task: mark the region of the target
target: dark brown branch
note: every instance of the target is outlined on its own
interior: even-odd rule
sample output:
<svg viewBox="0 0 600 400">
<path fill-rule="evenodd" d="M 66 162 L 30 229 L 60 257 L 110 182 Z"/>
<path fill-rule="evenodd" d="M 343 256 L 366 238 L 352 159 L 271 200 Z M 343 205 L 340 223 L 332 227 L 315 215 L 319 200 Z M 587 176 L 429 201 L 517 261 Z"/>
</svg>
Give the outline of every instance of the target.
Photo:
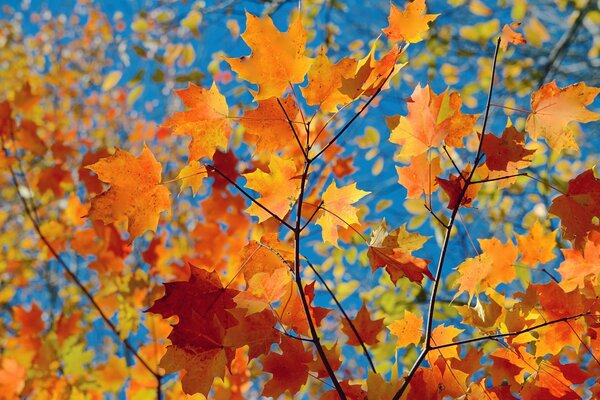
<svg viewBox="0 0 600 400">
<path fill-rule="evenodd" d="M 489 113 L 493 90 L 498 53 L 501 39 L 498 37 L 493 60 L 490 85 L 487 99 L 481 136 L 473 168 L 470 173 L 465 182 L 449 220 L 443 241 L 432 291 L 429 305 L 426 325 L 425 348 L 411 369 L 401 388 L 394 395 L 393 400 L 399 400 L 408 386 L 410 381 L 426 355 L 432 348 L 431 342 L 433 325 L 433 319 L 437 294 L 441 280 L 442 272 L 449 244 L 452 229 L 461 204 L 466 192 L 468 189 L 475 172 L 482 158 L 482 149 L 485 132 L 489 117 Z"/>
<path fill-rule="evenodd" d="M 524 176 L 528 176 L 528 174 L 526 173 L 517 173 L 519 174 L 514 174 L 500 177 L 487 179 L 474 181 L 470 181 L 470 184 L 480 184 L 488 182 L 498 181 L 508 179 L 515 177 Z"/>
<path fill-rule="evenodd" d="M 205 165 L 206 168 L 212 170 L 216 172 L 230 183 L 246 197 L 252 202 L 265 211 L 274 218 L 289 229 L 294 230 L 292 226 L 283 219 L 275 214 L 248 193 L 241 187 L 217 168 L 212 165 Z"/>
<path fill-rule="evenodd" d="M 300 293 L 300 297 L 304 311 L 310 330 L 312 339 L 318 354 L 335 388 L 338 395 L 342 400 L 346 400 L 347 398 L 328 360 L 322 345 L 310 312 L 309 304 L 306 299 L 300 271 L 300 257 L 301 251 L 300 247 L 301 231 L 302 207 L 308 173 L 312 160 L 305 160 L 305 164 L 301 179 L 300 192 L 298 200 L 297 212 L 295 228 L 293 228 L 295 245 L 294 251 L 295 259 L 295 278 L 296 284 Z"/>
<path fill-rule="evenodd" d="M 462 180 L 465 181 L 465 177 L 462 175 L 462 171 L 460 170 L 452 157 L 448 151 L 446 146 L 444 145 L 443 144 L 443 148 L 446 154 L 450 160 L 455 169 Z"/>
<path fill-rule="evenodd" d="M 309 260 L 307 259 L 307 263 L 324 286 L 342 314 L 348 323 L 360 344 L 373 372 L 377 374 L 377 372 L 371 357 L 366 347 L 365 343 L 352 321 L 347 314 L 341 304 L 320 274 Z"/>
<path fill-rule="evenodd" d="M 424 205 L 424 206 L 435 219 L 446 229 L 448 229 L 448 227 L 433 211 L 425 202 Z"/>
</svg>

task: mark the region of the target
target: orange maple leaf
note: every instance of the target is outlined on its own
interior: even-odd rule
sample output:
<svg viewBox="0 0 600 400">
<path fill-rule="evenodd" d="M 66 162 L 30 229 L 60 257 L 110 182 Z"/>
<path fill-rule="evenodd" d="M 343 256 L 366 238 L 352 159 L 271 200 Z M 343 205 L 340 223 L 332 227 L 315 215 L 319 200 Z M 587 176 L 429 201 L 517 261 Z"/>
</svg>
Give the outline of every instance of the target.
<svg viewBox="0 0 600 400">
<path fill-rule="evenodd" d="M 479 241 L 482 253 L 476 257 L 472 258 L 468 258 L 456 268 L 460 275 L 455 284 L 459 286 L 458 290 L 454 298 L 458 297 L 461 293 L 466 292 L 469 294 L 469 301 L 480 292 L 484 292 L 488 288 L 492 288 L 501 283 L 507 283 L 511 281 L 516 277 L 516 273 L 514 265 L 518 256 L 517 247 L 510 241 L 503 245 L 496 237 L 489 239 L 480 239 Z"/>
<path fill-rule="evenodd" d="M 258 101 L 258 108 L 251 110 L 246 110 L 240 122 L 246 130 L 246 134 L 251 135 L 249 142 L 256 143 L 257 152 L 273 152 L 299 148 L 294 140 L 294 134 L 289 125 L 288 118 L 297 126 L 295 129 L 301 141 L 305 139 L 305 129 L 297 129 L 302 126 L 296 124 L 296 120 L 299 110 L 292 96 L 288 96 L 280 101 L 281 107 L 278 103 L 279 99 L 273 98 Z"/>
<path fill-rule="evenodd" d="M 101 220 L 105 225 L 125 219 L 128 220 L 129 243 L 148 230 L 156 231 L 160 212 L 170 210 L 171 204 L 169 190 L 161 184 L 161 164 L 157 162 L 150 150 L 145 146 L 141 155 L 137 158 L 130 153 L 119 149 L 111 156 L 86 167 L 96 173 L 101 181 L 111 184 L 111 188 L 103 193 L 92 198 L 88 217 L 93 220 Z"/>
<path fill-rule="evenodd" d="M 502 31 L 501 38 L 500 47 L 503 51 L 507 51 L 508 43 L 510 43 L 517 45 L 528 43 L 527 42 L 523 35 L 519 33 L 514 31 L 513 29 L 517 29 L 521 24 L 520 22 L 512 22 L 514 23 L 504 25 Z"/>
<path fill-rule="evenodd" d="M 217 148 L 226 149 L 229 137 L 232 131 L 228 116 L 229 111 L 225 98 L 219 91 L 215 83 L 207 90 L 190 83 L 188 88 L 175 91 L 188 110 L 176 113 L 164 123 L 165 127 L 173 128 L 174 134 L 189 134 L 192 139 L 189 145 L 189 161 L 204 158 L 212 159 Z"/>
<path fill-rule="evenodd" d="M 431 158 L 426 152 L 411 158 L 409 166 L 401 167 L 396 166 L 398 177 L 398 182 L 407 189 L 406 199 L 411 199 L 418 198 L 423 195 L 427 195 L 431 194 L 438 189 L 438 183 L 435 178 L 441 171 L 440 157 L 438 156 Z"/>
<path fill-rule="evenodd" d="M 308 105 L 319 105 L 322 112 L 336 112 L 339 106 L 350 101 L 350 97 L 340 91 L 343 83 L 342 78 L 350 79 L 356 70 L 357 61 L 349 58 L 344 58 L 335 64 L 331 63 L 327 57 L 325 47 L 321 47 L 317 56 L 308 73 L 308 85 L 302 88 L 302 93 Z"/>
<path fill-rule="evenodd" d="M 356 188 L 356 183 L 346 186 L 338 188 L 334 180 L 322 194 L 323 207 L 330 212 L 323 212 L 315 222 L 322 227 L 322 234 L 323 240 L 337 246 L 338 238 L 337 226 L 345 227 L 359 222 L 357 214 L 357 208 L 352 205 L 368 194 L 370 193 Z"/>
<path fill-rule="evenodd" d="M 405 347 L 411 344 L 418 345 L 422 339 L 423 333 L 422 329 L 423 325 L 423 318 L 418 316 L 411 312 L 405 309 L 403 318 L 395 321 L 388 326 L 389 331 L 398 338 L 396 347 Z"/>
<path fill-rule="evenodd" d="M 428 24 L 436 19 L 441 14 L 426 14 L 425 0 L 416 0 L 408 4 L 404 11 L 399 10 L 394 4 L 390 3 L 389 27 L 382 30 L 391 41 L 404 41 L 410 43 L 415 43 L 424 40 L 423 36 L 429 29 Z"/>
<path fill-rule="evenodd" d="M 408 115 L 400 117 L 397 124 L 392 130 L 389 141 L 402 146 L 399 152 L 400 157 L 414 157 L 426 152 L 430 148 L 440 146 L 444 142 L 451 147 L 463 147 L 462 141 L 464 137 L 472 132 L 478 115 L 474 114 L 463 114 L 460 110 L 462 105 L 462 101 L 458 93 L 445 91 L 439 95 L 435 94 L 429 85 L 422 87 L 418 85 L 411 96 L 407 101 Z"/>
<path fill-rule="evenodd" d="M 380 225 L 371 232 L 371 237 L 367 254 L 373 271 L 379 268 L 385 267 L 390 276 L 391 280 L 395 283 L 402 277 L 406 277 L 413 282 L 421 283 L 424 276 L 434 279 L 428 268 L 429 261 L 412 256 L 412 252 L 421 248 L 428 238 L 417 233 L 408 232 L 404 225 L 388 233 L 384 219 Z"/>
<path fill-rule="evenodd" d="M 527 265 L 534 266 L 539 262 L 543 264 L 548 262 L 557 257 L 556 256 L 553 251 L 556 247 L 556 230 L 545 235 L 543 226 L 538 219 L 536 221 L 529 231 L 528 235 L 516 235 L 518 248 L 522 255 L 520 261 Z"/>
<path fill-rule="evenodd" d="M 352 321 L 354 326 L 360 335 L 364 343 L 368 345 L 373 345 L 379 342 L 377 336 L 383 328 L 383 318 L 375 320 L 371 320 L 370 313 L 366 307 L 364 301 L 356 316 Z M 361 344 L 356 335 L 349 324 L 346 319 L 342 319 L 342 325 L 341 330 L 348 336 L 347 345 L 360 346 Z"/>
<path fill-rule="evenodd" d="M 557 87 L 556 82 L 552 81 L 533 93 L 531 97 L 531 107 L 532 111 L 527 118 L 525 129 L 535 141 L 540 136 L 545 138 L 549 146 L 556 150 L 569 149 L 580 150 L 574 139 L 575 131 L 568 125 L 574 121 L 586 123 L 600 119 L 600 114 L 588 110 L 586 106 L 592 103 L 600 92 L 600 88 L 589 87 L 583 82 L 578 83 L 562 88 Z"/>
<path fill-rule="evenodd" d="M 241 36 L 253 52 L 249 57 L 231 58 L 225 58 L 231 67 L 242 79 L 258 85 L 258 91 L 251 91 L 255 101 L 282 96 L 290 84 L 295 84 L 303 82 L 313 60 L 305 55 L 305 50 L 307 38 L 307 33 L 302 25 L 300 15 L 295 18 L 288 31 L 284 33 L 277 30 L 269 16 L 260 18 L 246 12 L 246 30 Z"/>
<path fill-rule="evenodd" d="M 584 289 L 586 280 L 591 279 L 592 282 L 597 282 L 600 274 L 600 231 L 592 231 L 589 235 L 584 247 L 582 250 L 574 249 L 562 249 L 565 259 L 557 270 L 560 274 L 562 278 L 560 285 L 564 290 L 569 292 L 579 288 Z"/>
</svg>

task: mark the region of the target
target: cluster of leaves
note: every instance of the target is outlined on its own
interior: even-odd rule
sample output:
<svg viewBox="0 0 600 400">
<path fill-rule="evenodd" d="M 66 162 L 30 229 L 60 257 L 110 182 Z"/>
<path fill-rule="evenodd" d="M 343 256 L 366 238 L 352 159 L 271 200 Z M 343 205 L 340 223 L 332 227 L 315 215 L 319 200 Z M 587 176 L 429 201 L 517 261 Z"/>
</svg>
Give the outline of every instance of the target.
<svg viewBox="0 0 600 400">
<path fill-rule="evenodd" d="M 416 85 L 406 102 L 407 113 L 387 117 L 399 184 L 406 189 L 407 204 L 419 205 L 417 217 L 393 230 L 376 214 L 387 206 L 381 202 L 372 210 L 360 204 L 373 197 L 351 178 L 355 169 L 343 143 L 359 119 L 387 92 L 408 62 L 409 45 L 422 41 L 437 14 L 427 14 L 424 0 L 416 0 L 402 8 L 392 4 L 385 33 L 389 47 L 376 40 L 364 58 L 345 57 L 334 63 L 324 46 L 312 52 L 306 49 L 309 35 L 300 13 L 293 14 L 287 32 L 278 30 L 269 16 L 246 15 L 246 30 L 241 36 L 252 54 L 223 59 L 239 78 L 255 86 L 250 104 L 231 107 L 219 88 L 231 78 L 220 78 L 208 88 L 192 84 L 176 92 L 185 109 L 168 117 L 161 128 L 142 124 L 128 111 L 142 93 L 137 78 L 128 94 L 119 88 L 120 72 L 107 72 L 87 96 L 96 108 L 71 106 L 55 99 L 65 92 L 77 92 L 98 66 L 76 69 L 65 77 L 61 66 L 78 60 L 52 60 L 53 72 L 43 77 L 17 75 L 0 106 L 1 169 L 14 205 L 12 211 L 40 240 L 18 246 L 8 230 L 3 231 L 5 261 L 0 266 L 6 274 L 27 264 L 31 253 L 61 270 L 73 284 L 63 291 L 49 290 L 48 303 L 60 303 L 61 313 L 46 324 L 39 304 L 15 307 L 8 327 L 20 333 L 4 340 L 1 360 L 0 383 L 10 399 L 22 395 L 42 398 L 52 391 L 63 397 L 119 391 L 128 379 L 127 395 L 135 399 L 167 394 L 171 398 L 198 393 L 224 399 L 306 394 L 326 399 L 473 398 L 576 398 L 598 394 L 600 382 L 593 380 L 600 368 L 598 281 L 600 270 L 600 179 L 588 168 L 559 189 L 536 174 L 540 156 L 549 147 L 556 155 L 578 152 L 574 122 L 595 122 L 599 115 L 587 109 L 600 90 L 581 83 L 561 88 L 553 81 L 531 95 L 531 110 L 518 110 L 526 116 L 497 134 L 490 132 L 493 90 L 498 57 L 524 38 L 505 25 L 493 58 L 488 101 L 481 115 L 462 112 L 462 97 L 450 88 L 437 95 L 429 85 Z M 480 214 L 500 199 L 528 191 L 530 196 L 555 190 L 548 212 L 560 220 L 562 243 L 545 214 L 538 213 L 525 231 L 481 238 L 476 246 L 461 213 Z M 82 338 L 94 319 L 78 311 L 82 295 L 100 317 L 121 357 L 111 356 L 98 362 Z M 373 291 L 364 290 L 359 311 L 351 318 L 344 301 L 361 284 L 335 260 L 341 255 L 349 262 L 370 266 Z M 86 48 L 95 58 L 94 37 L 99 31 L 109 43 L 113 33 L 104 15 L 90 8 L 80 42 L 69 42 L 74 49 Z M 461 220 L 469 245 L 477 255 L 454 260 L 447 254 L 458 229 Z M 114 138 L 100 147 L 90 138 L 106 138 L 99 130 L 119 130 L 132 130 L 127 141 L 138 150 L 110 149 L 120 142 Z M 425 216 L 438 236 L 439 255 L 425 248 L 429 238 L 413 230 Z M 106 126 L 88 125 L 89 132 L 76 131 L 72 121 L 90 121 L 89 112 L 106 114 Z M 179 57 L 187 64 L 193 52 L 186 44 L 170 48 L 171 64 Z M 183 28 L 197 33 L 200 17 L 191 11 L 181 22 Z M 81 261 L 95 273 L 96 280 L 84 281 L 76 269 Z M 173 179 L 163 179 L 163 165 L 154 154 L 179 170 Z M 131 27 L 142 36 L 149 28 L 147 19 L 137 19 Z M 10 56 L 28 65 L 30 55 L 22 48 Z M 565 242 L 557 277 L 551 267 Z M 91 151 L 81 155 L 76 143 L 86 139 Z M 141 143 L 156 137 L 164 144 L 153 149 Z M 157 232 L 147 246 L 142 237 L 149 231 Z M 2 209 L 1 220 L 8 224 L 12 214 Z M 181 385 L 166 375 L 180 371 Z M 41 42 L 40 63 L 50 50 Z M 442 291 L 452 295 L 452 302 L 443 304 Z M 358 146 L 374 147 L 367 135 Z M 185 151 L 186 164 L 172 157 Z M 441 307 L 453 320 L 438 318 Z M 449 264 L 456 262 L 455 273 L 449 276 Z M 132 344 L 145 335 L 145 346 Z M 135 54 L 149 56 L 141 45 Z M 9 302 L 15 291 L 0 299 Z M 51 167 L 39 161 L 52 158 Z"/>
</svg>

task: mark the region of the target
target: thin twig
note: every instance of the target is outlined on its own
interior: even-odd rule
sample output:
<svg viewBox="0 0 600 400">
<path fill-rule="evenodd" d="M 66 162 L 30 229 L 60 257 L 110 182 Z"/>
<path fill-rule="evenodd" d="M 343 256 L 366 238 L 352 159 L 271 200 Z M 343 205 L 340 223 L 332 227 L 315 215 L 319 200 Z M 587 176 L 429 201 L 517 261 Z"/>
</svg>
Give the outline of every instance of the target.
<svg viewBox="0 0 600 400">
<path fill-rule="evenodd" d="M 265 211 L 274 218 L 289 229 L 294 231 L 294 229 L 290 224 L 280 217 L 275 214 L 248 193 L 241 187 L 237 183 L 227 176 L 217 168 L 212 165 L 204 165 L 208 169 L 212 169 L 225 179 L 237 189 L 246 197 L 252 202 Z"/>
<path fill-rule="evenodd" d="M 360 344 L 373 372 L 377 374 L 377 372 L 371 357 L 367 349 L 364 341 L 356 328 L 354 324 L 345 311 L 341 304 L 336 297 L 323 278 L 310 261 L 307 259 L 307 263 L 324 286 L 336 304 L 338 308 L 348 323 Z"/>
<path fill-rule="evenodd" d="M 279 98 L 276 99 L 276 100 L 284 114 L 289 125 L 292 131 L 298 145 L 305 159 L 309 158 L 303 146 L 292 122 Z"/>
</svg>

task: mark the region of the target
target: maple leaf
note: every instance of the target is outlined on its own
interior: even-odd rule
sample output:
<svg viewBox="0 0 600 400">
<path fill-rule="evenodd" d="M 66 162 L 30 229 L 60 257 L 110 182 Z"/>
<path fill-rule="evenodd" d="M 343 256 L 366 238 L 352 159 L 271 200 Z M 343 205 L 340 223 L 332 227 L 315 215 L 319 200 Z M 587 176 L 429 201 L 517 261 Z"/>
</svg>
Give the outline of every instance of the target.
<svg viewBox="0 0 600 400">
<path fill-rule="evenodd" d="M 531 107 L 532 111 L 527 118 L 525 129 L 534 141 L 540 136 L 545 138 L 550 147 L 558 151 L 565 149 L 580 150 L 574 139 L 575 131 L 568 125 L 574 121 L 586 123 L 600 119 L 600 114 L 588 110 L 585 106 L 591 104 L 600 92 L 600 88 L 589 87 L 583 82 L 578 83 L 562 88 L 557 87 L 556 82 L 552 81 L 533 93 L 531 97 Z"/>
<path fill-rule="evenodd" d="M 269 164 L 269 173 L 263 171 L 257 168 L 254 172 L 243 174 L 247 181 L 245 187 L 253 190 L 257 192 L 261 195 L 260 200 L 261 204 L 278 216 L 283 218 L 289 211 L 294 201 L 296 200 L 300 190 L 300 181 L 298 177 L 297 167 L 293 160 L 289 159 L 284 159 L 276 155 L 272 155 Z M 252 203 L 246 210 L 249 214 L 259 218 L 260 223 L 272 217 L 269 213 L 254 203 Z"/>
<path fill-rule="evenodd" d="M 190 161 L 188 165 L 181 169 L 176 179 L 181 181 L 179 194 L 187 187 L 191 187 L 193 195 L 196 195 L 202 184 L 203 180 L 207 175 L 207 170 L 198 161 L 192 160 L 194 161 Z"/>
<path fill-rule="evenodd" d="M 308 367 L 309 363 L 313 361 L 313 353 L 304 349 L 303 342 L 289 338 L 283 336 L 280 346 L 282 354 L 271 352 L 262 362 L 264 371 L 272 374 L 273 376 L 265 385 L 262 395 L 276 398 L 288 390 L 293 397 L 307 381 L 309 368 Z"/>
<path fill-rule="evenodd" d="M 391 49 L 378 61 L 375 57 L 376 43 L 374 43 L 369 54 L 355 64 L 355 71 L 347 77 L 342 77 L 342 85 L 339 90 L 343 95 L 347 96 L 351 99 L 355 99 L 361 96 L 372 96 L 381 87 L 382 90 L 389 88 L 391 78 L 396 75 L 405 64 L 398 64 L 398 61 L 404 50 L 395 46 Z"/>
<path fill-rule="evenodd" d="M 507 51 L 508 43 L 510 43 L 517 45 L 528 43 L 527 42 L 523 35 L 513 30 L 516 29 L 522 24 L 519 22 L 512 22 L 514 23 L 504 25 L 502 31 L 501 38 L 500 47 L 503 51 Z"/>
<path fill-rule="evenodd" d="M 429 30 L 428 24 L 436 19 L 441 14 L 426 14 L 425 0 L 416 0 L 408 4 L 404 11 L 399 10 L 393 3 L 390 3 L 389 27 L 382 30 L 391 41 L 404 41 L 410 43 L 415 43 L 423 40 L 423 34 Z"/>
<path fill-rule="evenodd" d="M 92 198 L 88 217 L 93 220 L 101 220 L 105 225 L 125 219 L 128 220 L 129 243 L 148 230 L 156 231 L 160 212 L 170 209 L 170 194 L 167 188 L 161 184 L 161 166 L 149 149 L 145 146 L 140 156 L 136 158 L 128 152 L 119 149 L 111 156 L 86 167 L 96 173 L 101 181 L 111 184 L 110 189 Z"/>
<path fill-rule="evenodd" d="M 529 165 L 535 150 L 531 150 L 524 147 L 525 139 L 524 133 L 518 131 L 512 126 L 508 126 L 503 132 L 502 136 L 499 138 L 491 134 L 486 134 L 483 141 L 482 150 L 486 157 L 486 164 L 491 171 L 506 171 L 512 173 Z"/>
<path fill-rule="evenodd" d="M 192 139 L 189 145 L 189 161 L 205 158 L 212 159 L 218 148 L 226 149 L 229 137 L 232 131 L 228 116 L 229 111 L 225 98 L 219 91 L 215 83 L 207 90 L 190 83 L 186 89 L 174 91 L 189 110 L 176 113 L 167 120 L 163 126 L 173 129 L 174 134 L 189 134 Z"/>
<path fill-rule="evenodd" d="M 247 310 L 238 308 L 229 311 L 237 320 L 237 324 L 229 329 L 227 331 L 223 341 L 224 346 L 229 347 L 240 348 L 244 346 L 249 346 L 248 355 L 250 359 L 258 357 L 259 355 L 268 353 L 272 344 L 277 342 L 279 338 L 279 333 L 275 328 L 277 321 L 271 309 L 266 309 L 246 316 Z"/>
<path fill-rule="evenodd" d="M 459 286 L 458 290 L 454 297 L 455 298 L 464 292 L 469 293 L 469 302 L 478 293 L 483 292 L 488 288 L 493 288 L 502 283 L 507 283 L 511 281 L 516 277 L 516 273 L 514 265 L 518 255 L 517 249 L 511 241 L 503 244 L 496 238 L 489 239 L 480 239 L 479 241 L 482 253 L 476 257 L 472 258 L 468 258 L 456 268 L 460 275 L 455 284 Z"/>
<path fill-rule="evenodd" d="M 364 301 L 356 316 L 352 321 L 354 326 L 358 332 L 364 344 L 371 345 L 377 344 L 379 341 L 376 337 L 383 328 L 383 318 L 375 320 L 371 320 L 370 313 L 366 307 Z M 341 329 L 348 337 L 346 344 L 354 346 L 360 346 L 361 344 L 356 335 L 349 324 L 346 319 L 342 319 L 342 325 Z"/>
<path fill-rule="evenodd" d="M 438 346 L 454 342 L 457 336 L 461 334 L 464 330 L 451 326 L 446 326 L 442 323 L 434 328 L 431 334 L 431 344 L 434 346 Z M 440 356 L 446 361 L 452 358 L 459 359 L 459 346 L 452 346 L 440 349 L 431 353 L 432 357 L 428 357 L 431 364 L 434 364 L 430 361 Z"/>
<path fill-rule="evenodd" d="M 398 339 L 395 347 L 405 347 L 410 344 L 419 345 L 423 335 L 422 329 L 423 323 L 423 318 L 418 316 L 411 312 L 405 309 L 403 319 L 392 322 L 392 324 L 388 325 L 388 328 L 393 335 L 397 336 Z"/>
<path fill-rule="evenodd" d="M 246 30 L 241 36 L 253 52 L 249 57 L 231 58 L 224 58 L 230 66 L 242 79 L 258 85 L 258 91 L 251 91 L 255 101 L 267 99 L 271 97 L 281 97 L 290 84 L 302 83 L 312 63 L 312 59 L 305 56 L 305 50 L 307 38 L 307 33 L 302 25 L 300 15 L 292 22 L 288 31 L 284 33 L 277 30 L 269 16 L 260 18 L 246 12 Z"/>
<path fill-rule="evenodd" d="M 323 240 L 337 246 L 338 238 L 337 226 L 345 227 L 359 222 L 357 214 L 357 208 L 352 205 L 368 194 L 370 193 L 356 188 L 356 183 L 346 186 L 338 188 L 333 180 L 322 195 L 323 207 L 330 212 L 323 212 L 315 222 L 321 226 Z"/>
<path fill-rule="evenodd" d="M 235 289 L 224 288 L 218 274 L 214 271 L 198 268 L 190 264 L 190 276 L 188 281 L 165 283 L 165 295 L 156 301 L 146 312 L 160 314 L 163 318 L 178 317 L 178 321 L 174 326 L 169 338 L 171 342 L 166 353 L 161 360 L 160 365 L 168 374 L 183 369 L 188 373 L 182 379 L 183 391 L 188 394 L 199 393 L 207 395 L 215 377 L 223 377 L 226 367 L 230 364 L 234 354 L 234 348 L 225 346 L 226 331 L 238 323 L 234 315 L 229 311 L 237 307 L 234 298 L 238 293 Z"/>
<path fill-rule="evenodd" d="M 330 347 L 323 346 L 323 350 L 332 370 L 337 371 L 341 367 L 342 363 L 340 356 L 341 356 L 341 349 L 337 345 L 337 341 Z M 329 375 L 327 370 L 320 357 L 318 355 L 309 365 L 309 370 L 317 373 L 317 376 L 321 378 L 326 377 Z"/>
<path fill-rule="evenodd" d="M 557 230 L 553 231 L 548 234 L 544 234 L 544 228 L 538 219 L 536 221 L 529 231 L 528 235 L 516 235 L 518 248 L 522 255 L 520 262 L 534 267 L 539 262 L 544 264 L 556 258 L 556 256 L 553 252 L 556 246 L 556 236 Z"/>
<path fill-rule="evenodd" d="M 405 225 L 390 232 L 387 231 L 385 220 L 383 220 L 381 224 L 371 232 L 371 237 L 367 254 L 373 271 L 384 266 L 395 284 L 400 277 L 406 277 L 411 281 L 421 284 L 424 276 L 434 279 L 428 268 L 429 261 L 412 256 L 412 252 L 420 249 L 429 238 L 416 233 L 407 232 Z"/>
<path fill-rule="evenodd" d="M 406 199 L 411 199 L 418 198 L 422 195 L 429 195 L 436 191 L 439 186 L 435 178 L 441 171 L 440 156 L 432 158 L 427 153 L 423 153 L 412 158 L 408 166 L 404 167 L 400 167 L 396 166 L 398 177 L 398 182 L 407 189 Z"/>
<path fill-rule="evenodd" d="M 464 187 L 466 177 L 470 176 L 471 169 L 470 164 L 463 169 L 461 176 L 452 174 L 451 173 L 448 180 L 442 178 L 436 177 L 436 180 L 440 186 L 449 197 L 449 202 L 447 208 L 453 210 L 459 206 L 470 207 L 476 198 L 481 186 L 477 184 L 470 185 L 466 190 L 461 200 L 460 196 Z"/>
<path fill-rule="evenodd" d="M 589 169 L 576 177 L 569 181 L 566 194 L 560 195 L 553 199 L 552 203 L 549 209 L 550 213 L 560 218 L 563 238 L 572 242 L 577 249 L 583 249 L 588 235 L 592 230 L 599 230 L 598 219 L 600 216 L 600 179 L 596 178 L 592 169 Z"/>
<path fill-rule="evenodd" d="M 392 128 L 389 141 L 402 146 L 398 154 L 402 157 L 413 157 L 423 154 L 430 148 L 440 146 L 444 140 L 447 145 L 455 147 L 462 147 L 462 138 L 472 132 L 478 115 L 474 114 L 464 114 L 460 111 L 462 101 L 458 93 L 445 91 L 437 96 L 427 84 L 424 88 L 418 84 L 411 96 L 407 101 L 408 116 L 400 116 L 396 126 Z"/>
<path fill-rule="evenodd" d="M 297 149 L 297 143 L 293 140 L 294 136 L 289 125 L 288 117 L 294 124 L 299 111 L 292 96 L 288 96 L 281 100 L 282 107 L 278 103 L 278 99 L 274 98 L 258 101 L 258 107 L 253 110 L 246 110 L 240 121 L 248 134 L 254 136 L 252 141 L 256 141 L 257 152 L 274 152 L 283 150 L 292 147 Z M 303 134 L 305 129 L 296 129 L 299 135 Z"/>
<path fill-rule="evenodd" d="M 334 112 L 338 111 L 338 106 L 346 103 L 352 99 L 348 96 L 340 91 L 343 83 L 342 78 L 349 79 L 356 70 L 357 61 L 349 58 L 344 58 L 335 64 L 332 64 L 326 54 L 326 48 L 322 46 L 308 73 L 308 86 L 301 88 L 302 93 L 308 105 L 319 105 L 322 112 Z"/>
<path fill-rule="evenodd" d="M 560 274 L 562 278 L 560 285 L 564 290 L 569 292 L 579 288 L 584 289 L 586 280 L 591 278 L 592 282 L 597 282 L 600 271 L 600 231 L 592 231 L 589 235 L 584 247 L 582 250 L 574 249 L 562 249 L 563 254 L 565 259 L 557 270 Z"/>
<path fill-rule="evenodd" d="M 282 299 L 281 306 L 277 309 L 280 316 L 280 323 L 284 324 L 300 334 L 305 335 L 309 335 L 309 324 L 304 309 L 301 297 L 299 292 L 295 286 L 290 286 L 290 290 L 288 295 Z M 330 310 L 326 308 L 313 306 L 312 303 L 315 297 L 314 288 L 314 281 L 304 286 L 304 292 L 309 308 L 310 315 L 316 326 L 320 326 L 321 322 L 329 312 Z"/>
</svg>

